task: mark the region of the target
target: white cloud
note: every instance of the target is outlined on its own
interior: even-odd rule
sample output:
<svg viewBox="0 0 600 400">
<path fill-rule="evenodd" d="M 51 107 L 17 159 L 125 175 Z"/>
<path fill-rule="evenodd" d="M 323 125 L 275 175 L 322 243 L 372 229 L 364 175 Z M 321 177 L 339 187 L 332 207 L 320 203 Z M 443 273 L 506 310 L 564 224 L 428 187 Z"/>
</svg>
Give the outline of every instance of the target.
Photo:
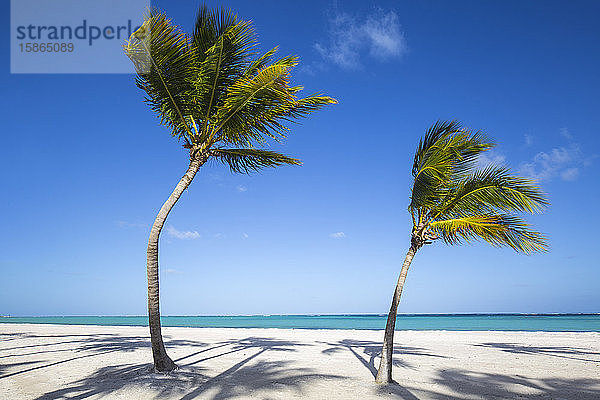
<svg viewBox="0 0 600 400">
<path fill-rule="evenodd" d="M 315 76 L 316 74 L 316 66 L 314 65 L 301 65 L 299 71 L 301 72 L 311 76 Z"/>
<path fill-rule="evenodd" d="M 246 233 L 242 233 L 242 238 L 244 239 L 246 239 L 250 236 Z"/>
<path fill-rule="evenodd" d="M 406 41 L 400 27 L 397 14 L 393 11 L 386 12 L 381 9 L 377 9 L 364 18 L 360 19 L 343 12 L 336 12 L 329 20 L 330 29 L 326 44 L 319 42 L 313 46 L 324 59 L 347 69 L 355 69 L 361 65 L 360 59 L 366 51 L 370 56 L 383 60 L 403 55 L 407 49 Z"/>
<path fill-rule="evenodd" d="M 340 231 L 341 232 L 337 232 L 329 234 L 329 237 L 335 239 L 339 239 L 344 238 L 346 237 L 345 233 Z"/>
<path fill-rule="evenodd" d="M 524 136 L 525 146 L 531 146 L 534 142 L 534 137 L 532 135 L 526 134 Z"/>
<path fill-rule="evenodd" d="M 494 151 L 495 150 L 491 150 L 480 154 L 477 159 L 475 164 L 477 169 L 482 169 L 486 168 L 490 166 L 502 166 L 505 162 L 506 158 L 504 155 Z"/>
<path fill-rule="evenodd" d="M 576 180 L 579 174 L 579 168 L 575 167 L 571 168 L 569 168 L 561 172 L 561 178 L 566 181 L 571 181 Z"/>
<path fill-rule="evenodd" d="M 171 268 L 167 268 L 165 272 L 168 274 L 183 274 L 183 272 L 176 269 Z"/>
<path fill-rule="evenodd" d="M 362 28 L 363 29 L 370 44 L 370 54 L 375 57 L 382 59 L 400 55 L 406 51 L 406 45 L 404 36 L 400 30 L 400 26 L 396 13 L 392 11 L 386 13 L 382 10 L 378 10 L 375 14 L 369 15 L 366 22 Z"/>
<path fill-rule="evenodd" d="M 521 174 L 538 181 L 548 181 L 558 177 L 565 181 L 573 181 L 577 179 L 582 168 L 589 167 L 596 156 L 585 155 L 578 144 L 574 140 L 575 136 L 570 132 L 568 128 L 564 127 L 559 130 L 560 135 L 569 142 L 569 146 L 563 146 L 552 148 L 551 150 L 538 152 L 530 162 L 523 163 L 521 166 Z"/>
<path fill-rule="evenodd" d="M 248 190 L 246 186 L 240 185 L 239 184 L 236 188 L 238 192 L 246 192 Z"/>
<path fill-rule="evenodd" d="M 225 237 L 226 236 L 222 233 L 217 233 L 213 235 L 215 239 L 216 238 L 217 239 L 221 239 Z"/>
<path fill-rule="evenodd" d="M 573 136 L 570 132 L 568 128 L 564 127 L 560 129 L 560 135 L 569 140 L 573 140 L 574 137 Z"/>
<path fill-rule="evenodd" d="M 175 228 L 171 226 L 170 226 L 168 227 L 167 228 L 167 234 L 178 239 L 196 239 L 200 238 L 200 234 L 196 231 L 180 231 Z"/>
<path fill-rule="evenodd" d="M 573 180 L 577 178 L 579 170 L 576 166 L 582 162 L 582 153 L 580 149 L 575 143 L 567 147 L 560 147 L 554 148 L 546 152 L 543 151 L 538 153 L 534 156 L 532 161 L 525 163 L 521 165 L 521 173 L 526 176 L 540 182 L 550 180 L 559 175 L 564 180 Z"/>
</svg>

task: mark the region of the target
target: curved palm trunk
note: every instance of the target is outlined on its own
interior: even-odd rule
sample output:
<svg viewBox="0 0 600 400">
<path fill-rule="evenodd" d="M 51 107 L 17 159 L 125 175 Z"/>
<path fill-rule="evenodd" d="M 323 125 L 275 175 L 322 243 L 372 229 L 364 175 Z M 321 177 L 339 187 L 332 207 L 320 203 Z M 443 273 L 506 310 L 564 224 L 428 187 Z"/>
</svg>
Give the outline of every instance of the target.
<svg viewBox="0 0 600 400">
<path fill-rule="evenodd" d="M 392 377 L 392 366 L 393 346 L 394 332 L 398 306 L 409 267 L 417 250 L 414 246 L 411 246 L 406 255 L 396 286 L 387 320 L 382 349 L 380 365 L 376 377 L 376 383 L 389 383 L 393 382 Z"/>
<path fill-rule="evenodd" d="M 159 277 L 158 254 L 158 246 L 160 233 L 169 213 L 184 191 L 190 184 L 199 169 L 206 161 L 206 156 L 203 155 L 199 157 L 192 157 L 188 170 L 179 182 L 167 200 L 161 208 L 155 220 L 150 233 L 147 252 L 148 307 L 149 325 L 155 370 L 162 372 L 171 371 L 177 367 L 166 352 L 162 338 L 159 305 L 160 301 L 159 294 Z"/>
</svg>

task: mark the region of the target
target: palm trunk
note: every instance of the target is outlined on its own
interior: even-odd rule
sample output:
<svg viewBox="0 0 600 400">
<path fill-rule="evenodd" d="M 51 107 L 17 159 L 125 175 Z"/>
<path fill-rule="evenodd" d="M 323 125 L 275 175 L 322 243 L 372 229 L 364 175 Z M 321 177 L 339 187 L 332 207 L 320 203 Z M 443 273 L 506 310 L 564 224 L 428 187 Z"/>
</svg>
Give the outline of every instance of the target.
<svg viewBox="0 0 600 400">
<path fill-rule="evenodd" d="M 184 191 L 189 185 L 200 168 L 206 160 L 206 156 L 203 155 L 199 157 L 192 157 L 188 169 L 158 213 L 151 230 L 148 243 L 147 254 L 148 305 L 149 324 L 155 371 L 163 372 L 171 371 L 178 368 L 166 352 L 162 338 L 159 305 L 160 301 L 159 292 L 158 246 L 160 233 L 169 213 Z"/>
<path fill-rule="evenodd" d="M 392 373 L 393 343 L 397 310 L 400 300 L 407 273 L 413 258 L 417 250 L 414 246 L 411 246 L 406 255 L 396 286 L 387 320 L 382 349 L 380 365 L 376 377 L 376 383 L 389 383 L 393 382 L 392 377 Z"/>
</svg>

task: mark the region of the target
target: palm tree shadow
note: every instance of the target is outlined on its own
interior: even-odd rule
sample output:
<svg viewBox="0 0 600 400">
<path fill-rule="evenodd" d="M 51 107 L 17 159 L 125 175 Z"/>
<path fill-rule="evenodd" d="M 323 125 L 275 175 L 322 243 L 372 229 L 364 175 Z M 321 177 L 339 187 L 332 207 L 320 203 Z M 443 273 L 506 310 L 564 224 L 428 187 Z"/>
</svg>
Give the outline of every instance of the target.
<svg viewBox="0 0 600 400">
<path fill-rule="evenodd" d="M 6 370 L 13 368 L 24 366 L 29 366 L 33 364 L 37 364 L 41 362 L 42 361 L 25 361 L 23 362 L 17 362 L 8 364 L 4 363 L 0 364 L 0 373 L 2 373 Z M 29 367 L 32 368 L 34 367 Z"/>
<path fill-rule="evenodd" d="M 540 355 L 558 357 L 590 362 L 600 363 L 600 352 L 595 352 L 588 349 L 568 346 L 528 346 L 511 343 L 499 343 L 492 342 L 488 343 L 475 344 L 472 346 L 491 348 L 497 349 L 504 352 L 529 355 Z"/>
<path fill-rule="evenodd" d="M 249 363 L 269 349 L 263 348 L 252 355 L 242 360 L 209 380 L 199 387 L 183 396 L 180 400 L 190 400 L 209 390 L 216 391 L 212 399 L 228 399 L 238 396 L 243 396 L 261 390 L 279 394 L 282 390 L 291 389 L 302 396 L 305 386 L 310 386 L 312 381 L 335 380 L 348 379 L 344 376 L 329 374 L 319 374 L 308 368 L 301 368 L 293 367 L 291 361 L 256 361 L 252 364 Z"/>
<path fill-rule="evenodd" d="M 308 345 L 306 344 L 293 341 L 277 340 L 271 338 L 251 337 L 242 339 L 233 339 L 220 342 L 210 348 L 202 350 L 180 358 L 177 361 L 189 358 L 194 356 L 217 348 L 230 347 L 230 350 L 217 354 L 202 358 L 198 360 L 185 364 L 185 366 L 189 366 L 212 359 L 230 354 L 253 349 L 259 350 L 261 353 L 265 351 L 297 351 L 296 347 Z"/>
<path fill-rule="evenodd" d="M 332 354 L 340 351 L 347 350 L 351 352 L 369 371 L 375 378 L 377 374 L 377 369 L 375 365 L 376 359 L 380 357 L 381 351 L 381 343 L 372 341 L 363 341 L 348 339 L 344 339 L 334 343 L 324 342 L 319 342 L 329 345 L 330 347 L 322 351 L 325 354 Z M 447 357 L 429 353 L 426 349 L 418 347 L 402 346 L 394 346 L 394 355 L 405 355 L 422 356 L 446 358 Z M 397 367 L 416 369 L 408 362 L 397 357 L 393 359 L 393 365 Z M 365 359 L 362 354 L 366 355 Z"/>
<path fill-rule="evenodd" d="M 42 335 L 27 333 L 13 333 L 9 334 L 4 334 L 11 337 L 0 341 L 2 343 L 11 340 L 29 340 L 44 339 L 42 343 L 31 344 L 9 347 L 4 347 L 0 349 L 2 351 L 25 349 L 31 349 L 39 347 L 45 347 L 64 344 L 71 344 L 75 345 L 80 344 L 84 344 L 90 342 L 101 342 L 103 338 L 109 341 L 127 337 L 114 334 L 71 334 L 49 335 Z M 48 343 L 48 339 L 56 339 L 59 341 Z"/>
<path fill-rule="evenodd" d="M 0 342 L 6 342 L 12 340 L 19 339 L 25 336 L 27 334 L 23 333 L 0 333 Z"/>
<path fill-rule="evenodd" d="M 131 389 L 150 388 L 156 395 L 156 399 L 176 394 L 184 395 L 190 388 L 201 384 L 209 379 L 203 372 L 204 368 L 196 367 L 177 370 L 176 373 L 167 374 L 155 373 L 152 364 L 126 364 L 128 365 L 102 367 L 87 377 L 72 383 L 69 387 L 49 392 L 37 398 L 37 400 L 52 400 L 60 398 L 81 399 L 97 396 L 101 398 L 123 390 Z"/>
<path fill-rule="evenodd" d="M 58 398 L 83 399 L 93 396 L 103 397 L 116 392 L 129 389 L 150 389 L 156 398 L 175 396 L 184 400 L 192 399 L 210 390 L 212 399 L 226 399 L 247 394 L 259 390 L 266 390 L 275 393 L 284 389 L 291 389 L 302 395 L 304 386 L 309 385 L 311 381 L 343 379 L 347 377 L 330 374 L 317 374 L 312 369 L 293 367 L 291 361 L 276 361 L 256 360 L 260 355 L 270 351 L 296 351 L 295 347 L 308 345 L 296 342 L 276 340 L 268 338 L 249 337 L 241 340 L 229 340 L 221 342 L 216 345 L 180 358 L 180 360 L 187 359 L 202 353 L 230 345 L 231 350 L 217 355 L 188 363 L 172 373 L 166 374 L 154 373 L 151 364 L 130 364 L 122 366 L 108 366 L 101 368 L 87 377 L 77 381 L 65 388 L 53 391 L 40 396 L 37 400 L 48 400 Z M 242 350 L 255 350 L 253 354 L 239 361 L 223 372 L 211 377 L 206 374 L 206 368 L 194 365 L 206 360 Z"/>
<path fill-rule="evenodd" d="M 377 392 L 381 395 L 392 395 L 401 399 L 410 400 L 415 400 L 419 398 L 458 400 L 487 399 L 515 399 L 520 398 L 598 400 L 600 396 L 600 379 L 596 378 L 575 379 L 554 377 L 537 379 L 519 375 L 509 375 L 479 372 L 454 368 L 456 369 L 438 369 L 429 389 L 425 387 L 406 387 L 396 384 L 385 385 L 378 387 Z M 417 393 L 418 397 L 412 393 Z"/>
<path fill-rule="evenodd" d="M 516 398 L 531 397 L 547 399 L 565 399 L 596 400 L 600 398 L 600 379 L 596 378 L 580 379 L 556 378 L 544 378 L 538 379 L 530 378 L 520 375 L 506 375 L 495 373 L 488 373 L 476 372 L 459 369 L 450 369 L 446 370 L 439 370 L 434 381 L 437 385 L 444 387 L 454 393 L 451 398 L 460 399 L 487 398 Z"/>
<path fill-rule="evenodd" d="M 58 365 L 79 359 L 92 357 L 117 352 L 131 352 L 141 349 L 150 347 L 149 341 L 144 337 L 109 334 L 56 335 L 37 335 L 21 334 L 18 339 L 61 339 L 49 343 L 45 341 L 41 344 L 28 344 L 0 349 L 2 362 L 0 366 L 0 379 L 3 379 Z M 48 353 L 63 353 L 68 356 L 52 362 L 40 361 L 12 362 L 21 357 L 34 356 Z M 208 346 L 204 343 L 186 340 L 170 340 L 166 342 L 170 347 L 184 346 Z M 28 368 L 20 369 L 23 365 L 28 365 Z M 27 364 L 40 364 L 34 366 Z M 3 352 L 10 352 L 8 355 Z M 54 346 L 63 346 L 58 348 Z"/>
<path fill-rule="evenodd" d="M 392 395 L 396 396 L 404 400 L 419 400 L 419 398 L 408 389 L 397 382 L 393 381 L 392 383 L 382 385 L 378 385 L 376 391 L 379 396 Z M 432 396 L 431 398 L 440 398 L 438 397 Z"/>
</svg>

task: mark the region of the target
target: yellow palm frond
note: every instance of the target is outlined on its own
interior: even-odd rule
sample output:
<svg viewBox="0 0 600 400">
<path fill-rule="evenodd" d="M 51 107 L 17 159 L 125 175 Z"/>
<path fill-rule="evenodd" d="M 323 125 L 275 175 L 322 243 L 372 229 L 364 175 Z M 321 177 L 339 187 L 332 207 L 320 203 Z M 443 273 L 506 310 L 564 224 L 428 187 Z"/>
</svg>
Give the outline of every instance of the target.
<svg viewBox="0 0 600 400">
<path fill-rule="evenodd" d="M 448 244 L 458 244 L 462 242 L 470 242 L 474 240 L 482 240 L 495 246 L 508 246 L 519 252 L 527 254 L 538 251 L 545 251 L 548 247 L 547 240 L 538 232 L 531 230 L 529 225 L 519 218 L 515 216 L 503 214 L 495 215 L 467 216 L 432 222 L 430 225 L 432 231 Z"/>
</svg>

